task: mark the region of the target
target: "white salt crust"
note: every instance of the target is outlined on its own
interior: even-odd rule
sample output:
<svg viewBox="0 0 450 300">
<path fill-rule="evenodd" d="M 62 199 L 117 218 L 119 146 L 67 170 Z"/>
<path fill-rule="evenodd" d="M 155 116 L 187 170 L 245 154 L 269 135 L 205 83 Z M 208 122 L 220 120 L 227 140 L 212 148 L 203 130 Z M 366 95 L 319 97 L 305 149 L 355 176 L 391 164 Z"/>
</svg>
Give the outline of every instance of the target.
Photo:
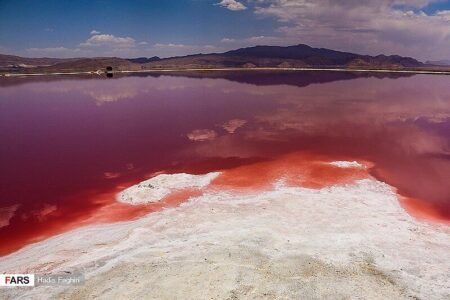
<svg viewBox="0 0 450 300">
<path fill-rule="evenodd" d="M 365 166 L 361 164 L 356 161 L 333 161 L 328 164 L 341 168 L 365 168 Z"/>
<path fill-rule="evenodd" d="M 204 175 L 194 175 L 182 173 L 176 174 L 161 174 L 128 188 L 121 192 L 116 197 L 117 201 L 134 205 L 156 202 L 161 200 L 175 190 L 179 190 L 189 188 L 201 188 L 207 186 L 211 181 L 217 177 L 220 173 L 216 172 L 212 172 Z"/>
<path fill-rule="evenodd" d="M 228 298 L 251 299 L 408 299 L 415 297 L 422 299 L 449 299 L 450 231 L 448 226 L 419 222 L 407 214 L 399 205 L 396 194 L 390 186 L 373 179 L 358 180 L 353 184 L 315 189 L 288 187 L 279 182 L 270 191 L 248 194 L 212 190 L 177 207 L 150 214 L 134 221 L 83 227 L 28 246 L 8 256 L 0 258 L 0 272 L 33 273 L 83 272 L 88 280 L 84 285 L 70 288 L 58 286 L 17 289 L 2 289 L 0 299 L 41 299 L 45 298 L 84 299 L 224 299 Z M 124 192 L 132 204 L 153 199 L 160 199 L 174 189 L 190 187 L 205 187 L 218 173 L 197 176 L 187 174 L 161 175 L 146 181 Z M 157 186 L 156 190 L 139 187 L 147 184 Z"/>
</svg>

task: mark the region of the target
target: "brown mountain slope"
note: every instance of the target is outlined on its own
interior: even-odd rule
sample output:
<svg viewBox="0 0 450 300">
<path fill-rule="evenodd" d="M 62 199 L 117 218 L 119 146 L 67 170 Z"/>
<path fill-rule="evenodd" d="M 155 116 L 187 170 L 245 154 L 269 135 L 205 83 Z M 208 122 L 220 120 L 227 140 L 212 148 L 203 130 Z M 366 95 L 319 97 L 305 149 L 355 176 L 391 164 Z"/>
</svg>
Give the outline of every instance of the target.
<svg viewBox="0 0 450 300">
<path fill-rule="evenodd" d="M 68 62 L 77 60 L 80 58 L 70 58 L 66 59 L 54 58 L 29 58 L 16 56 L 12 55 L 8 55 L 0 54 L 0 68 L 4 68 L 9 67 L 9 68 L 16 67 L 27 67 L 46 66 L 53 65 L 57 63 Z"/>
<path fill-rule="evenodd" d="M 299 68 L 303 67 L 318 68 L 383 69 L 399 70 L 408 69 L 419 69 L 440 70 L 444 67 L 426 65 L 412 58 L 395 55 L 388 56 L 384 55 L 373 56 L 350 53 L 321 48 L 314 48 L 300 44 L 293 46 L 284 47 L 272 46 L 258 46 L 234 50 L 222 53 L 192 55 L 160 59 L 156 57 L 150 58 L 143 57 L 131 59 L 126 59 L 114 57 L 60 59 L 42 58 L 24 58 L 7 55 L 0 55 L 0 69 L 3 65 L 3 71 L 22 73 L 80 72 L 103 70 L 108 66 L 112 66 L 114 70 L 126 70 L 130 71 L 164 69 L 182 69 L 197 68 L 201 69 L 216 68 L 253 68 L 257 67 L 284 68 Z"/>
<path fill-rule="evenodd" d="M 108 66 L 113 66 L 114 70 L 141 70 L 141 65 L 133 63 L 125 59 L 113 57 L 111 58 L 86 58 L 78 59 L 71 61 L 66 61 L 62 62 L 49 66 L 42 66 L 34 68 L 30 68 L 21 71 L 28 73 L 37 73 L 44 72 L 42 73 L 61 72 L 82 72 L 102 70 L 103 71 Z"/>
</svg>

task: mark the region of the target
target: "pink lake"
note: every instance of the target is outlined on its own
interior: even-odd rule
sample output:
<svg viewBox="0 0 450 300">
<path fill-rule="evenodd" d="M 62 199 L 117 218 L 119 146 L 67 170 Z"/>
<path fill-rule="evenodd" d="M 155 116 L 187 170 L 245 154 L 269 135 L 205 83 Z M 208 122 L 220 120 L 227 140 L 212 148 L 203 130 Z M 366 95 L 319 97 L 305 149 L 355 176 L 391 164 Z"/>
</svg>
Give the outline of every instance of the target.
<svg viewBox="0 0 450 300">
<path fill-rule="evenodd" d="M 165 207 L 175 206 L 187 199 L 189 193 L 175 195 L 159 203 L 135 206 L 118 203 L 114 197 L 119 191 L 161 172 L 199 174 L 220 170 L 229 170 L 226 184 L 235 185 L 233 178 L 242 178 L 238 185 L 257 186 L 266 179 L 254 175 L 269 172 L 273 168 L 283 171 L 283 164 L 272 163 L 292 153 L 303 153 L 305 157 L 328 157 L 335 160 L 366 161 L 371 164 L 370 174 L 396 188 L 402 205 L 414 217 L 431 222 L 450 223 L 450 77 L 433 75 L 393 76 L 331 72 L 269 73 L 244 71 L 236 73 L 219 73 L 133 76 L 108 78 L 45 77 L 0 79 L 0 255 L 8 254 L 28 244 L 82 225 L 133 219 Z M 327 170 L 314 170 L 317 183 L 331 185 L 336 177 Z"/>
</svg>

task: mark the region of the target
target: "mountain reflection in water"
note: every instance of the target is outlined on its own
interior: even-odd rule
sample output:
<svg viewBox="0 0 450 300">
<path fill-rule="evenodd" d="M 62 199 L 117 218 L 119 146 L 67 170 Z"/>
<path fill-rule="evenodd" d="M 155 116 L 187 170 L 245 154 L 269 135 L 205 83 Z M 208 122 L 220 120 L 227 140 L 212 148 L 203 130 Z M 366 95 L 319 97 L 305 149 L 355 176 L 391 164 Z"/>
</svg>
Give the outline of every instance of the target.
<svg viewBox="0 0 450 300">
<path fill-rule="evenodd" d="M 160 171 L 198 174 L 273 159 L 292 152 L 304 152 L 347 160 L 363 160 L 373 163 L 371 175 L 397 188 L 404 206 L 413 215 L 443 222 L 450 221 L 450 88 L 450 77 L 422 75 L 409 76 L 328 72 L 244 72 L 235 73 L 206 72 L 168 75 L 150 74 L 122 77 L 90 79 L 73 77 L 0 78 L 0 118 L 1 138 L 0 147 L 1 177 L 0 222 L 0 254 L 6 254 L 27 244 L 80 225 L 96 222 L 126 220 L 159 209 L 164 205 L 132 206 L 117 203 L 114 198 L 115 193 Z"/>
</svg>

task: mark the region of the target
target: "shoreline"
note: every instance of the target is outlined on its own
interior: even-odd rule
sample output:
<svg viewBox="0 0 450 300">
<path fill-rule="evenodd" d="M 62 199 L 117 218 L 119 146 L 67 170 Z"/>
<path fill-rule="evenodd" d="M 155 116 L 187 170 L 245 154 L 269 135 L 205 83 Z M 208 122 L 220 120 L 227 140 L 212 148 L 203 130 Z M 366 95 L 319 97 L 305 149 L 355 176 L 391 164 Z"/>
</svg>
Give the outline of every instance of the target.
<svg viewBox="0 0 450 300">
<path fill-rule="evenodd" d="M 64 87 L 44 109 L 55 111 L 57 120 L 83 110 L 60 100 L 72 94 L 74 103 L 83 102 L 95 111 L 116 108 L 119 115 L 136 116 L 133 120 L 171 119 L 174 112 L 154 109 L 160 103 L 167 105 L 169 99 L 187 115 L 197 117 L 196 110 L 188 110 L 197 103 L 188 101 L 189 106 L 180 106 L 190 94 L 177 88 L 180 80 L 184 87 L 207 88 L 221 93 L 202 92 L 206 100 L 223 98 L 222 105 L 208 109 L 207 114 L 218 115 L 230 105 L 252 99 L 257 106 L 265 107 L 261 93 L 273 90 L 267 110 L 250 110 L 247 115 L 231 114 L 189 127 L 190 119 L 164 131 L 180 137 L 189 147 L 169 141 L 168 146 L 180 145 L 178 155 L 143 147 L 142 155 L 131 156 L 137 145 L 120 139 L 108 146 L 126 145 L 126 155 L 114 155 L 114 162 L 97 160 L 99 171 L 78 173 L 73 177 L 62 177 L 61 183 L 80 176 L 87 177 L 93 174 L 105 179 L 118 178 L 131 167 L 143 171 L 110 184 L 121 193 L 113 197 L 124 205 L 158 205 L 165 208 L 135 219 L 80 227 L 27 246 L 0 260 L 0 269 L 14 273 L 57 274 L 84 274 L 87 280 L 83 285 L 69 288 L 40 286 L 32 289 L 5 289 L 5 299 L 38 299 L 42 297 L 72 299 L 151 298 L 156 299 L 192 297 L 198 299 L 295 299 L 299 298 L 386 299 L 447 299 L 450 295 L 447 287 L 450 239 L 450 227 L 419 220 L 408 214 L 400 201 L 395 178 L 374 170 L 387 158 L 397 158 L 394 168 L 410 173 L 430 174 L 425 167 L 429 165 L 436 171 L 443 170 L 419 157 L 424 147 L 412 148 L 417 140 L 436 147 L 425 148 L 430 153 L 442 153 L 443 146 L 428 139 L 413 127 L 386 126 L 398 120 L 412 119 L 418 116 L 433 120 L 448 116 L 446 104 L 447 77 L 335 73 L 252 73 L 229 73 L 230 77 L 304 77 L 372 77 L 355 81 L 340 81 L 330 90 L 327 85 L 316 85 L 304 90 L 284 85 L 276 88 L 211 80 L 180 78 L 174 75 L 198 77 L 225 77 L 226 73 L 161 73 L 125 76 L 118 73 L 115 81 L 108 81 L 104 75 L 83 85 L 77 78 L 96 78 L 88 75 L 68 77 L 12 78 L 11 82 L 30 81 L 53 81 L 51 85 Z M 279 137 L 275 142 L 266 144 L 263 152 L 249 152 L 250 146 L 262 144 L 245 144 L 240 136 L 231 138 L 237 129 L 242 136 L 252 136 L 257 142 L 269 137 Z M 108 101 L 122 101 L 105 96 L 121 92 L 125 86 L 146 93 L 127 93 L 125 100 L 119 104 L 100 107 L 99 95 Z M 115 118 L 105 122 L 110 115 L 94 114 L 100 126 L 119 137 L 131 131 L 113 131 L 115 124 L 124 125 Z M 138 158 L 159 161 L 167 153 L 169 160 L 156 170 L 145 167 Z M 210 160 L 229 157 L 230 153 L 244 159 L 232 164 L 209 165 Z M 152 123 L 142 123 L 141 127 L 134 127 L 136 136 L 148 139 L 149 128 L 154 132 Z M 167 97 L 149 97 L 140 95 L 158 95 L 160 86 L 175 88 Z M 34 85 L 25 88 L 24 99 L 32 99 L 39 90 Z M 405 152 L 389 152 L 377 157 L 374 152 L 383 151 L 386 145 L 391 149 L 406 146 Z M 295 135 L 282 135 L 286 128 L 301 131 L 307 124 L 309 129 Z M 310 142 L 301 138 L 307 136 L 317 137 L 331 131 L 332 135 Z M 226 142 L 240 146 L 223 152 L 217 151 Z M 19 105 L 35 101 L 18 101 L 6 90 L 4 95 Z M 66 222 L 69 210 L 60 209 L 55 211 Z M 200 142 L 217 135 L 217 140 L 206 146 Z M 96 139 L 103 141 L 100 131 L 89 130 Z M 137 108 L 144 113 L 142 118 L 129 113 Z M 99 208 L 110 217 L 111 205 Z M 365 149 L 350 151 L 370 139 Z M 81 115 L 75 114 L 73 125 L 77 128 Z M 98 158 L 105 151 L 94 151 L 90 157 Z M 279 145 L 280 151 L 270 155 L 271 147 Z M 260 127 L 267 128 L 263 135 L 256 136 Z M 399 154 L 409 153 L 407 160 L 401 161 Z M 201 155 L 202 151 L 213 152 L 213 157 Z M 24 186 L 17 186 L 25 192 L 35 190 Z M 93 148 L 103 150 L 101 144 L 92 143 Z M 424 187 L 423 181 L 414 180 L 413 184 Z M 104 94 L 88 94 L 92 91 L 109 91 Z M 329 90 L 339 96 L 330 100 Z M 319 151 L 324 144 L 333 150 Z M 93 197 L 93 203 L 102 203 L 101 198 Z M 419 167 L 406 169 L 412 161 Z M 182 165 L 171 164 L 179 160 L 187 161 Z M 151 178 L 137 184 L 137 178 Z M 229 95 L 234 86 L 239 93 Z M 99 215 L 88 214 L 97 221 Z M 42 84 L 42 90 L 47 90 L 48 84 Z M 296 155 L 294 148 L 304 150 Z M 295 105 L 282 105 L 291 100 Z M 293 114 L 280 114 L 288 109 Z M 405 95 L 397 92 L 407 88 Z M 271 159 L 257 160 L 268 155 Z M 367 89 L 373 86 L 376 94 Z M 116 210 L 122 217 L 124 210 Z M 18 213 L 17 220 L 24 221 Z M 201 160 L 191 153 L 198 153 Z"/>
<path fill-rule="evenodd" d="M 27 246 L 22 249 L 0 259 L 2 269 L 8 271 L 42 274 L 83 273 L 87 281 L 81 286 L 39 286 L 28 290 L 4 289 L 5 296 L 17 299 L 38 299 L 44 293 L 54 298 L 81 299 L 93 295 L 105 300 L 115 296 L 123 298 L 167 298 L 175 293 L 180 296 L 188 294 L 198 298 L 256 297 L 260 299 L 309 297 L 316 298 L 339 297 L 343 298 L 358 297 L 369 299 L 389 298 L 408 299 L 415 297 L 430 299 L 444 299 L 449 295 L 446 288 L 448 253 L 448 227 L 419 221 L 410 216 L 399 204 L 398 197 L 391 186 L 364 175 L 351 182 L 317 188 L 293 187 L 278 179 L 272 180 L 270 189 L 248 191 L 244 193 L 229 188 L 233 176 L 225 176 L 219 184 L 222 188 L 207 188 L 202 195 L 196 195 L 180 206 L 159 211 L 131 221 L 92 225 L 76 229 Z M 339 172 L 356 171 L 365 174 L 368 167 L 348 161 L 322 162 Z M 164 178 L 162 189 L 180 181 L 177 175 Z M 203 177 L 191 177 L 187 183 L 191 185 L 203 185 Z M 150 281 L 153 288 L 147 289 Z"/>
<path fill-rule="evenodd" d="M 93 225 L 110 224 L 133 221 L 169 208 L 177 207 L 193 198 L 200 197 L 209 190 L 229 190 L 241 195 L 254 191 L 263 192 L 284 181 L 289 187 L 293 185 L 309 189 L 323 189 L 338 186 L 351 185 L 358 181 L 368 179 L 384 183 L 383 179 L 370 174 L 370 170 L 374 165 L 369 161 L 346 160 L 339 160 L 297 152 L 281 156 L 276 159 L 238 166 L 230 169 L 222 170 L 213 170 L 209 172 L 194 175 L 189 172 L 175 173 L 158 172 L 143 181 L 129 181 L 118 184 L 114 189 L 91 195 L 81 195 L 88 198 L 93 202 L 103 203 L 102 207 L 89 213 L 87 217 L 77 218 L 57 229 L 41 232 L 38 239 L 31 239 L 19 240 L 8 247 L 0 247 L 0 258 L 10 255 L 38 242 L 42 242 L 55 236 L 62 235 L 75 229 Z M 398 204 L 409 217 L 432 226 L 450 226 L 450 220 L 441 218 L 438 211 L 422 202 L 405 196 L 395 186 L 385 183 L 395 191 Z M 259 176 L 253 173 L 255 168 L 262 168 L 270 171 L 268 176 Z M 326 168 L 328 176 L 322 178 L 318 174 Z M 422 204 L 426 208 L 422 212 L 416 208 Z"/>
<path fill-rule="evenodd" d="M 341 72 L 352 72 L 375 73 L 390 73 L 413 74 L 440 75 L 450 75 L 450 70 L 446 71 L 418 70 L 401 70 L 379 69 L 358 69 L 336 68 L 287 68 L 265 67 L 259 68 L 194 68 L 178 69 L 174 68 L 160 69 L 131 70 L 113 71 L 114 74 L 150 73 L 155 73 L 162 72 L 160 73 L 183 72 L 218 72 L 223 71 L 227 72 L 254 71 L 293 71 L 291 72 L 316 71 Z M 4 73 L 0 74 L 0 77 L 38 76 L 61 75 L 104 75 L 104 72 L 92 71 L 81 71 L 79 72 L 62 72 L 40 73 Z"/>
</svg>

